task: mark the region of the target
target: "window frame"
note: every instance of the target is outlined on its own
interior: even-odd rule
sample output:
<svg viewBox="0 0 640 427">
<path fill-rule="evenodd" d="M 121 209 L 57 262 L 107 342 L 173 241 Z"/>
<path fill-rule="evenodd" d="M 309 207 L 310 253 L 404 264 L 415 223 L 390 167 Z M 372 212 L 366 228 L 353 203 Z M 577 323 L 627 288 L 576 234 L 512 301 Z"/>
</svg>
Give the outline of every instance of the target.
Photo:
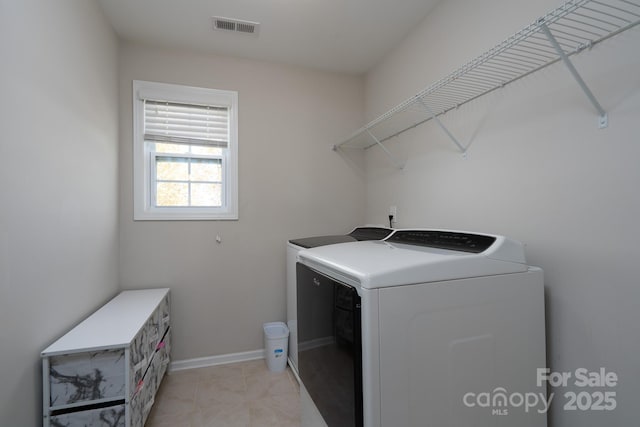
<svg viewBox="0 0 640 427">
<path fill-rule="evenodd" d="M 238 220 L 238 93 L 234 91 L 204 88 L 163 83 L 133 80 L 133 180 L 134 220 Z M 164 155 L 168 153 L 156 153 L 144 139 L 144 99 L 229 107 L 229 142 L 222 155 L 223 170 L 222 185 L 223 202 L 221 207 L 183 207 L 169 206 L 159 207 L 154 205 L 155 197 L 155 175 L 155 167 L 154 163 L 156 155 Z"/>
</svg>

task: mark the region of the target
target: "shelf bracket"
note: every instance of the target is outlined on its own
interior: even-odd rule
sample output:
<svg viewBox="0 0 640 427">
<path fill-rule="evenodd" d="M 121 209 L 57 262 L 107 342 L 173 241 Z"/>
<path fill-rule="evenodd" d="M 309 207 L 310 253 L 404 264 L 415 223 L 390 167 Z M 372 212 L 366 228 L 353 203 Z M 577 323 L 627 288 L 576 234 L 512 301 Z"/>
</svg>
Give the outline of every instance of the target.
<svg viewBox="0 0 640 427">
<path fill-rule="evenodd" d="M 464 156 L 466 154 L 466 150 L 440 120 L 430 107 L 427 105 L 421 97 L 416 97 L 416 100 L 422 105 L 432 118 L 439 126 L 449 137 L 452 141 L 458 148 Z"/>
<path fill-rule="evenodd" d="M 374 140 L 376 144 L 380 146 L 390 159 L 392 163 L 393 163 L 395 167 L 401 170 L 404 169 L 404 164 L 398 162 L 395 158 L 385 146 L 381 143 L 379 139 L 372 134 L 369 129 L 366 129 L 366 133 Z"/>
<path fill-rule="evenodd" d="M 599 114 L 598 121 L 598 127 L 602 129 L 608 127 L 608 116 L 606 112 L 599 103 L 574 66 L 551 32 L 547 25 L 546 25 L 542 19 L 538 24 L 554 48 L 565 65 L 587 97 Z"/>
</svg>

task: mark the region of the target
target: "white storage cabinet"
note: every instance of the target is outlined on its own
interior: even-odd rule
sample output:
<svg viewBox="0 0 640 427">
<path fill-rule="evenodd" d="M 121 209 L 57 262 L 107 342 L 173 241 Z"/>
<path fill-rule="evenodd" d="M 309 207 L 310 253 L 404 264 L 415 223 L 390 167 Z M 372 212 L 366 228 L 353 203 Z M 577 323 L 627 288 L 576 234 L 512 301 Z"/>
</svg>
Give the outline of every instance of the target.
<svg viewBox="0 0 640 427">
<path fill-rule="evenodd" d="M 43 370 L 43 426 L 48 427 L 80 427 L 89 426 L 112 427 L 143 427 L 153 404 L 155 394 L 170 362 L 170 300 L 168 288 L 124 291 L 42 352 Z"/>
</svg>

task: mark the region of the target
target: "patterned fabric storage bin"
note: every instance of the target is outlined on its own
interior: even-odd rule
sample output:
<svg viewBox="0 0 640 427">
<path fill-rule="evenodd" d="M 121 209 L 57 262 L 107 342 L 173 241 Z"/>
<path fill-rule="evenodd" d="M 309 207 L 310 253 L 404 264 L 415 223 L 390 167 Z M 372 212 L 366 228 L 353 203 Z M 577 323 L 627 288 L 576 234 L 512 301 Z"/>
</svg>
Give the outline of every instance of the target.
<svg viewBox="0 0 640 427">
<path fill-rule="evenodd" d="M 54 406 L 73 404 L 111 398 L 123 398 L 125 394 L 125 388 L 124 349 L 117 349 L 56 356 L 50 357 L 49 364 L 50 404 Z"/>
<path fill-rule="evenodd" d="M 126 422 L 125 415 L 126 411 L 124 403 L 119 405 L 113 406 L 105 408 L 93 409 L 56 415 L 51 416 L 50 424 L 54 427 L 60 426 L 69 427 L 85 427 L 89 426 L 112 427 L 126 427 Z"/>
</svg>

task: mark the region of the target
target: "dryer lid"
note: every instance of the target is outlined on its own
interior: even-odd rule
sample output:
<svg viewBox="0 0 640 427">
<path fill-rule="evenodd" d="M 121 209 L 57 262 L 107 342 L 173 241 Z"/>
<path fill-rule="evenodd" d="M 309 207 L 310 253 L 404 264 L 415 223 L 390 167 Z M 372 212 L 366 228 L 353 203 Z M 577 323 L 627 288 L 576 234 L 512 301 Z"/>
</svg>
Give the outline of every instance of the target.
<svg viewBox="0 0 640 427">
<path fill-rule="evenodd" d="M 341 243 L 370 240 L 381 240 L 389 236 L 393 230 L 385 227 L 369 226 L 364 226 L 362 227 L 357 227 L 348 234 L 346 235 L 330 235 L 301 238 L 289 240 L 289 243 L 305 248 L 311 248 Z"/>
</svg>

